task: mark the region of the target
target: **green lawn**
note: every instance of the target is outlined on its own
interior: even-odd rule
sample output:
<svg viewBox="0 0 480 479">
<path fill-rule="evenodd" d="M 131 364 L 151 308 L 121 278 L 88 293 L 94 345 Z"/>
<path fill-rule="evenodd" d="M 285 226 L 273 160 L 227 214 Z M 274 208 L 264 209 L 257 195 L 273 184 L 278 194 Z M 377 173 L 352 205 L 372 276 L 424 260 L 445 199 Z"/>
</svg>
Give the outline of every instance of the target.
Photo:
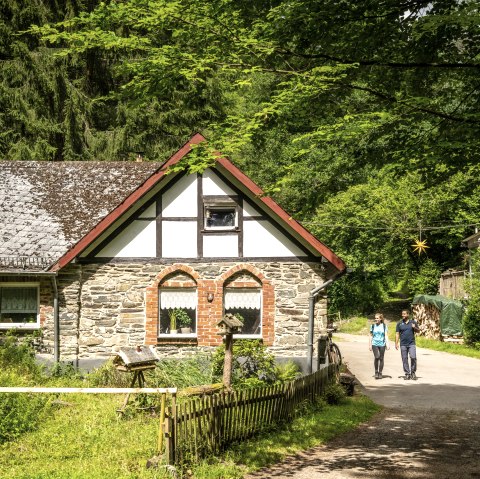
<svg viewBox="0 0 480 479">
<path fill-rule="evenodd" d="M 107 395 L 77 395 L 61 396 L 62 401 L 51 416 L 35 431 L 25 434 L 16 441 L 0 445 L 0 477 L 15 479 L 137 479 L 169 477 L 164 470 L 146 469 L 146 460 L 155 455 L 158 433 L 158 419 L 149 415 L 139 414 L 126 419 L 117 418 L 116 410 L 124 397 Z M 192 468 L 190 478 L 239 478 L 248 472 L 276 462 L 287 455 L 325 442 L 336 435 L 353 428 L 370 418 L 380 408 L 367 398 L 360 396 L 347 399 L 343 404 L 336 406 L 325 406 L 320 410 L 311 410 L 287 426 L 236 446 L 222 457 L 213 457 Z"/>
</svg>

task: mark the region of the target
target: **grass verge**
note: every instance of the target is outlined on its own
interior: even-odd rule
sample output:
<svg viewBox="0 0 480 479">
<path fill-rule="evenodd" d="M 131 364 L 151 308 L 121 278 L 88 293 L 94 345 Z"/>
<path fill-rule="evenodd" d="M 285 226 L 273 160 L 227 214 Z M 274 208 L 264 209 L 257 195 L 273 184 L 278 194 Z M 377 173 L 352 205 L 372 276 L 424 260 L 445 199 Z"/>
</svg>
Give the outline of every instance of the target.
<svg viewBox="0 0 480 479">
<path fill-rule="evenodd" d="M 223 458 L 211 458 L 200 463 L 192 472 L 195 479 L 240 479 L 246 474 L 270 465 L 277 463 L 288 456 L 315 446 L 321 445 L 341 434 L 353 429 L 373 416 L 381 407 L 374 403 L 367 397 L 359 395 L 345 399 L 340 405 L 322 405 L 319 409 L 311 408 L 306 414 L 296 419 L 286 427 L 257 437 L 233 447 L 225 453 Z"/>
<path fill-rule="evenodd" d="M 162 469 L 146 469 L 146 460 L 155 455 L 159 419 L 141 413 L 120 420 L 115 412 L 123 398 L 118 396 L 102 395 L 95 396 L 75 395 L 63 395 L 55 413 L 44 421 L 39 429 L 25 434 L 16 441 L 0 445 L 0 477 L 16 479 L 145 479 L 171 477 Z M 305 414 L 280 430 L 273 431 L 237 445 L 220 457 L 213 457 L 203 461 L 190 470 L 188 476 L 195 479 L 240 478 L 247 473 L 276 462 L 288 455 L 323 443 L 369 419 L 380 408 L 366 397 L 358 396 L 346 400 L 338 406 L 322 405 L 321 409 L 307 409 Z"/>
</svg>

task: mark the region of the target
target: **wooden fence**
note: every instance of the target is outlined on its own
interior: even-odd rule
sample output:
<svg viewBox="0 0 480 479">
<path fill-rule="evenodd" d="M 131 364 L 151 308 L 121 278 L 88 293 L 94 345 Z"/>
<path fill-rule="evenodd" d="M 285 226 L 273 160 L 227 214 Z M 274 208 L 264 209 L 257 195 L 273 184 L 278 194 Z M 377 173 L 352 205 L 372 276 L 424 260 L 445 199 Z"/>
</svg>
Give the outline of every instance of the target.
<svg viewBox="0 0 480 479">
<path fill-rule="evenodd" d="M 465 280 L 467 276 L 467 271 L 454 271 L 450 270 L 441 274 L 440 282 L 439 287 L 439 294 L 446 297 L 458 300 L 464 299 L 466 294 L 465 289 Z"/>
<path fill-rule="evenodd" d="M 240 391 L 225 392 L 201 398 L 192 398 L 182 402 L 173 401 L 171 407 L 167 409 L 164 431 L 166 448 L 165 454 L 167 462 L 171 464 L 195 461 L 211 453 L 218 453 L 231 443 L 243 440 L 280 423 L 292 420 L 301 403 L 310 403 L 323 393 L 327 385 L 338 377 L 338 369 L 332 364 L 312 374 L 282 385 Z"/>
</svg>

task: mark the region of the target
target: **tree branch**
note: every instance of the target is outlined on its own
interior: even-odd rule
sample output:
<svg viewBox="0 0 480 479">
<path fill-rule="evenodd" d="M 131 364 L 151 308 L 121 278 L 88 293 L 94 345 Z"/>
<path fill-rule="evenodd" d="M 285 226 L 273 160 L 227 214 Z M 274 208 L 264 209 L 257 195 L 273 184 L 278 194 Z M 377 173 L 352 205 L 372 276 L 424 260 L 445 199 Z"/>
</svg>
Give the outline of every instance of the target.
<svg viewBox="0 0 480 479">
<path fill-rule="evenodd" d="M 466 68 L 480 69 L 480 63 L 447 63 L 425 62 L 385 62 L 374 60 L 359 60 L 345 59 L 322 53 L 316 54 L 304 54 L 287 50 L 278 49 L 278 53 L 285 55 L 289 55 L 307 59 L 323 59 L 332 61 L 343 64 L 357 64 L 361 66 L 376 66 L 392 68 L 403 68 L 407 69 L 412 68 Z"/>
</svg>

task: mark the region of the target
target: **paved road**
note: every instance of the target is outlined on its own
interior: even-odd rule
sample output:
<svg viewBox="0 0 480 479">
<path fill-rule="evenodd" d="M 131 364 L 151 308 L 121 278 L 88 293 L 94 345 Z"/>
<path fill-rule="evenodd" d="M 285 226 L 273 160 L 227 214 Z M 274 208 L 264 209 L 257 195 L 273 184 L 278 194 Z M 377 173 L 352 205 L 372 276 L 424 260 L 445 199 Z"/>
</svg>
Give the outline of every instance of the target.
<svg viewBox="0 0 480 479">
<path fill-rule="evenodd" d="M 417 348 L 417 371 L 418 381 L 406 381 L 398 376 L 403 376 L 403 371 L 400 353 L 394 347 L 385 353 L 384 380 L 375 380 L 374 376 L 373 355 L 368 349 L 368 341 L 366 337 L 342 334 L 338 334 L 335 339 L 349 368 L 364 388 L 367 395 L 376 402 L 388 407 L 395 407 L 408 404 L 417 408 L 452 409 L 480 413 L 480 360 L 426 349 Z"/>
<path fill-rule="evenodd" d="M 368 339 L 363 337 L 338 334 L 336 340 L 351 371 L 361 383 L 360 388 L 375 401 L 385 406 L 383 411 L 357 429 L 339 437 L 325 446 L 320 446 L 290 457 L 278 464 L 249 475 L 249 479 L 413 479 L 480 479 L 480 360 L 472 359 L 424 349 L 418 349 L 418 381 L 406 381 L 398 377 L 403 374 L 400 353 L 394 349 L 386 352 L 385 379 L 375 380 L 373 372 L 373 355 L 368 349 Z"/>
</svg>

